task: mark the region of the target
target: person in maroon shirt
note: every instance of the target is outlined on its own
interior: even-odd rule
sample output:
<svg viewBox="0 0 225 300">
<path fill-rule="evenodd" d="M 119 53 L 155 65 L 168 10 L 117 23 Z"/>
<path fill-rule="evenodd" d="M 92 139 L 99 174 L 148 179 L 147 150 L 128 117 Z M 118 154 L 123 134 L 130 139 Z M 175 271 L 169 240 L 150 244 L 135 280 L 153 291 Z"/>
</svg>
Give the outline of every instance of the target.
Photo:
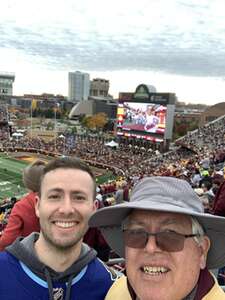
<svg viewBox="0 0 225 300">
<path fill-rule="evenodd" d="M 212 214 L 217 215 L 224 217 L 225 217 L 225 183 L 224 179 L 223 182 L 221 179 L 221 183 L 218 189 L 214 199 L 212 210 Z M 217 279 L 220 285 L 224 285 L 225 283 L 225 266 L 218 270 Z"/>
<path fill-rule="evenodd" d="M 40 228 L 39 224 L 39 220 L 36 216 L 35 211 L 36 197 L 36 193 L 39 187 L 39 180 L 43 170 L 45 163 L 40 160 L 36 160 L 35 162 L 25 168 L 23 172 L 23 181 L 24 185 L 29 191 L 29 193 L 19 200 L 13 207 L 10 214 L 7 225 L 1 235 L 0 240 L 0 251 L 2 251 L 16 239 L 17 237 L 22 236 L 24 237 L 28 235 L 32 232 L 39 232 Z"/>
<path fill-rule="evenodd" d="M 225 181 L 223 180 L 220 185 L 216 193 L 213 203 L 212 212 L 214 215 L 225 216 Z"/>
</svg>

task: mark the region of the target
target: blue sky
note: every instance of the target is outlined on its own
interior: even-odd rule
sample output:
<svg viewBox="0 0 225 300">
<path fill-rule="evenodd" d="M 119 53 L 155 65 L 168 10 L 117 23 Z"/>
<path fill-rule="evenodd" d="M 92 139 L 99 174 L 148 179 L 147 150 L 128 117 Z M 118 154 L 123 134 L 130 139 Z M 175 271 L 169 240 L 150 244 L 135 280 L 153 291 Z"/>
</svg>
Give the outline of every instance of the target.
<svg viewBox="0 0 225 300">
<path fill-rule="evenodd" d="M 40 0 L 36 1 L 24 0 L 9 0 L 1 2 L 0 19 L 0 71 L 14 72 L 16 76 L 14 87 L 14 94 L 21 95 L 25 93 L 41 93 L 46 92 L 68 96 L 68 72 L 77 70 L 90 73 L 91 78 L 101 77 L 110 80 L 110 93 L 117 98 L 119 91 L 132 92 L 139 83 L 153 84 L 159 92 L 172 92 L 176 93 L 180 101 L 212 104 L 225 101 L 225 5 L 224 0 L 143 0 L 136 1 L 120 0 L 107 1 L 99 0 Z"/>
</svg>

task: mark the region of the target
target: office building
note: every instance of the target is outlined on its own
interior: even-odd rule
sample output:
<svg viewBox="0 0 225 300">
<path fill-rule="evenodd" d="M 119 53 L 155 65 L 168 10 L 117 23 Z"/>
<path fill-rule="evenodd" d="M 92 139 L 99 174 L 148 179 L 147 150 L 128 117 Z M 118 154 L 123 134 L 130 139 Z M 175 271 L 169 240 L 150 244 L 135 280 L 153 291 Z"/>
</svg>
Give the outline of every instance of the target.
<svg viewBox="0 0 225 300">
<path fill-rule="evenodd" d="M 99 78 L 96 78 L 91 81 L 90 94 L 90 96 L 99 97 L 106 97 L 108 96 L 109 86 L 109 80 L 107 80 Z"/>
<path fill-rule="evenodd" d="M 15 79 L 15 75 L 14 73 L 6 72 L 0 72 L 0 96 L 9 96 L 13 95 L 13 83 Z"/>
<path fill-rule="evenodd" d="M 77 72 L 69 72 L 69 76 L 68 77 L 69 83 L 68 100 L 74 102 L 78 102 L 88 100 L 89 95 L 90 91 L 90 75 L 87 73 L 83 73 L 79 71 L 75 71 Z"/>
</svg>

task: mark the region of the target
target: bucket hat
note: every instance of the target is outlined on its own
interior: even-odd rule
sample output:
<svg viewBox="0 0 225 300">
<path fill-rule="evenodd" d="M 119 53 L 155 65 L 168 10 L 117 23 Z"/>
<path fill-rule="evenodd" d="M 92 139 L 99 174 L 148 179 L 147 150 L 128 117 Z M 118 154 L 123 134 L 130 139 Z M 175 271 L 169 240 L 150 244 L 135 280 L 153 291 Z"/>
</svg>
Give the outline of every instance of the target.
<svg viewBox="0 0 225 300">
<path fill-rule="evenodd" d="M 209 237 L 211 244 L 207 258 L 207 267 L 210 269 L 221 267 L 225 265 L 225 218 L 205 213 L 200 199 L 187 181 L 171 177 L 155 176 L 153 177 L 147 177 L 139 181 L 133 189 L 129 202 L 104 208 L 95 212 L 91 217 L 89 221 L 89 226 L 96 226 L 100 228 L 104 236 L 111 247 L 120 257 L 124 257 L 125 248 L 123 240 L 123 235 L 121 225 L 122 221 L 130 214 L 133 209 L 177 213 L 195 217 L 205 230 L 205 234 Z"/>
</svg>

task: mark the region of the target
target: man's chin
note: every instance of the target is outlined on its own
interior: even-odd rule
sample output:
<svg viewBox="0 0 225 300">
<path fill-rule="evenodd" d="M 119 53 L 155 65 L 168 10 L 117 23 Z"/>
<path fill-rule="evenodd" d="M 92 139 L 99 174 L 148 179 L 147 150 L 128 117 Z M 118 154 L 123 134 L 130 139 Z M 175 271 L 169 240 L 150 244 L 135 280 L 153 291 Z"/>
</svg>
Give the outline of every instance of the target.
<svg viewBox="0 0 225 300">
<path fill-rule="evenodd" d="M 82 241 L 82 237 L 78 237 L 75 239 L 70 237 L 66 238 L 65 236 L 61 236 L 61 235 L 57 237 L 53 238 L 46 235 L 43 235 L 43 237 L 46 243 L 50 245 L 50 247 L 52 247 L 61 251 L 65 251 L 75 247 L 75 246 L 80 244 Z"/>
<path fill-rule="evenodd" d="M 71 241 L 65 241 L 59 240 L 61 241 L 52 241 L 52 246 L 53 246 L 59 250 L 64 251 L 68 250 L 75 247 L 75 246 L 80 244 L 81 240 Z"/>
</svg>

